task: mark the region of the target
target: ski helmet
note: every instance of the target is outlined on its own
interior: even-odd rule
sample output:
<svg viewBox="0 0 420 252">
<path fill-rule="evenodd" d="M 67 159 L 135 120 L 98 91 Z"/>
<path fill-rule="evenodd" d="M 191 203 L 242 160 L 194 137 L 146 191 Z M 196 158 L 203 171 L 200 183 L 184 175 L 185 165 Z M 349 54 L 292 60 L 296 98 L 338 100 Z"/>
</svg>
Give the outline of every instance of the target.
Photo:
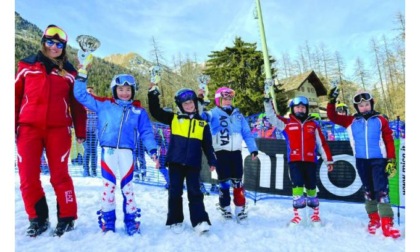
<svg viewBox="0 0 420 252">
<path fill-rule="evenodd" d="M 368 91 L 362 90 L 363 91 L 358 91 L 353 98 L 353 103 L 354 107 L 359 114 L 360 112 L 357 105 L 364 101 L 369 101 L 371 106 L 371 111 L 365 113 L 368 114 L 374 110 L 374 101 L 373 97 Z"/>
<path fill-rule="evenodd" d="M 233 99 L 235 95 L 235 91 L 234 90 L 227 87 L 222 87 L 218 89 L 217 90 L 215 94 L 215 99 L 214 99 L 216 106 L 220 107 L 221 105 L 221 99 L 227 97 L 229 97 Z"/>
<path fill-rule="evenodd" d="M 305 118 L 308 116 L 309 112 L 309 101 L 307 97 L 303 96 L 297 96 L 291 100 L 289 106 L 293 115 L 299 118 Z M 298 105 L 304 105 L 306 108 L 306 112 L 304 113 L 300 113 L 296 114 L 293 109 L 293 108 Z"/>
<path fill-rule="evenodd" d="M 340 112 L 340 113 L 344 112 L 346 116 L 347 115 L 349 114 L 349 110 L 347 105 L 345 103 L 339 102 L 336 107 L 336 112 Z"/>
<path fill-rule="evenodd" d="M 110 87 L 112 91 L 112 94 L 115 99 L 118 99 L 116 88 L 118 86 L 129 86 L 131 87 L 132 95 L 130 99 L 133 100 L 134 98 L 136 87 L 136 83 L 135 79 L 132 75 L 126 74 L 119 74 L 114 76 L 111 82 Z"/>
<path fill-rule="evenodd" d="M 182 113 L 186 113 L 185 112 L 182 106 L 182 103 L 189 100 L 192 100 L 194 103 L 196 111 L 198 110 L 198 101 L 196 93 L 191 89 L 187 88 L 183 88 L 179 90 L 178 90 L 175 95 L 175 102 L 179 109 Z"/>
</svg>

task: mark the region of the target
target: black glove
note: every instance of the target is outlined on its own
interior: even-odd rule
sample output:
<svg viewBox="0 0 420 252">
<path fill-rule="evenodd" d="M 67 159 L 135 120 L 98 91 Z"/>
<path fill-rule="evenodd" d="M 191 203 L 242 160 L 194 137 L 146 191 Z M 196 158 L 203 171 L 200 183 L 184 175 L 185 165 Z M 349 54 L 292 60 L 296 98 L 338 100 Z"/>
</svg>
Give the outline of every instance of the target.
<svg viewBox="0 0 420 252">
<path fill-rule="evenodd" d="M 389 159 L 388 158 L 387 163 L 385 170 L 388 175 L 388 178 L 390 178 L 394 177 L 397 171 L 396 168 L 396 160 L 394 159 Z"/>
<path fill-rule="evenodd" d="M 159 96 L 160 94 L 159 89 L 157 85 L 152 86 L 154 87 L 149 88 L 149 91 L 148 92 L 155 96 Z"/>
<path fill-rule="evenodd" d="M 333 87 L 328 93 L 328 97 L 329 103 L 335 104 L 339 95 L 339 91 L 340 91 L 338 87 Z"/>
</svg>

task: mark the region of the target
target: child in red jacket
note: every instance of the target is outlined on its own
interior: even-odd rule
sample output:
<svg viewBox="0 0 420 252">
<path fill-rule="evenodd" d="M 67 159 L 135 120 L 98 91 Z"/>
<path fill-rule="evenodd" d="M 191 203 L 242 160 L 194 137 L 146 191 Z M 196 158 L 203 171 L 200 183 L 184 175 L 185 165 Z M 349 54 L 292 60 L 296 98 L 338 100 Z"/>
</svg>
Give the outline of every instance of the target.
<svg viewBox="0 0 420 252">
<path fill-rule="evenodd" d="M 320 127 L 313 117 L 308 116 L 309 108 L 309 102 L 307 98 L 303 96 L 298 96 L 291 100 L 289 106 L 291 110 L 290 118 L 285 118 L 275 114 L 271 100 L 271 98 L 265 99 L 264 105 L 266 115 L 272 125 L 280 129 L 287 140 L 288 147 L 288 151 L 287 155 L 289 168 L 289 173 L 292 184 L 293 206 L 294 216 L 291 221 L 290 225 L 297 225 L 301 222 L 302 218 L 299 213 L 299 209 L 304 209 L 306 205 L 313 209 L 311 220 L 314 225 L 320 225 L 321 221 L 319 214 L 319 199 L 317 198 L 316 185 L 317 178 L 316 174 L 317 168 L 317 151 L 321 154 L 322 158 L 327 165 L 329 172 L 333 170 L 333 164 L 331 152 Z M 306 190 L 306 198 L 304 194 L 304 186 Z"/>
</svg>

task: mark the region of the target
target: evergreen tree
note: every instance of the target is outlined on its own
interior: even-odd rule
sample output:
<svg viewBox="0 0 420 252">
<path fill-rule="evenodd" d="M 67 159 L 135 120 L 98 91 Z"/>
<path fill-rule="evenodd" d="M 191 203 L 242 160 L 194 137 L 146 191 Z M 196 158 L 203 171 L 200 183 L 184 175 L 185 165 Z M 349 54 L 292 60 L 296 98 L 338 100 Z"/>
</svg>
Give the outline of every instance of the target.
<svg viewBox="0 0 420 252">
<path fill-rule="evenodd" d="M 262 52 L 256 49 L 256 43 L 248 43 L 243 41 L 240 37 L 236 37 L 234 43 L 234 47 L 227 47 L 222 51 L 213 51 L 209 56 L 204 73 L 211 77 L 209 85 L 209 98 L 214 96 L 216 90 L 222 86 L 226 86 L 236 91 L 234 105 L 240 108 L 242 113 L 247 116 L 253 114 L 263 112 L 263 101 L 264 81 L 265 77 L 264 70 L 264 61 Z M 287 110 L 287 99 L 282 93 L 281 86 L 276 86 L 276 98 L 280 113 L 285 113 Z M 276 61 L 270 58 L 270 66 Z M 275 76 L 275 71 L 272 67 L 272 75 Z M 209 106 L 215 106 L 213 104 Z"/>
</svg>

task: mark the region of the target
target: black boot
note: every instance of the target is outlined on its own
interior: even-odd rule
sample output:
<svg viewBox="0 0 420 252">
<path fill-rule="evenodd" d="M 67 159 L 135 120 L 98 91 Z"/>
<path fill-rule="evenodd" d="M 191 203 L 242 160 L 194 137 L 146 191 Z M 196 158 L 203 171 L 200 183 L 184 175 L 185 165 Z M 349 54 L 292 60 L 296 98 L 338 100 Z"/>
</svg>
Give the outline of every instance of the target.
<svg viewBox="0 0 420 252">
<path fill-rule="evenodd" d="M 49 219 L 40 220 L 42 219 L 37 218 L 35 219 L 30 220 L 30 225 L 27 230 L 26 233 L 27 236 L 31 237 L 35 237 L 41 234 L 47 230 L 49 229 L 50 224 L 48 220 Z"/>
<path fill-rule="evenodd" d="M 66 232 L 73 230 L 74 230 L 74 222 L 75 222 L 73 217 L 70 217 L 66 218 L 59 218 L 58 221 L 55 231 L 53 236 L 61 236 Z"/>
</svg>

